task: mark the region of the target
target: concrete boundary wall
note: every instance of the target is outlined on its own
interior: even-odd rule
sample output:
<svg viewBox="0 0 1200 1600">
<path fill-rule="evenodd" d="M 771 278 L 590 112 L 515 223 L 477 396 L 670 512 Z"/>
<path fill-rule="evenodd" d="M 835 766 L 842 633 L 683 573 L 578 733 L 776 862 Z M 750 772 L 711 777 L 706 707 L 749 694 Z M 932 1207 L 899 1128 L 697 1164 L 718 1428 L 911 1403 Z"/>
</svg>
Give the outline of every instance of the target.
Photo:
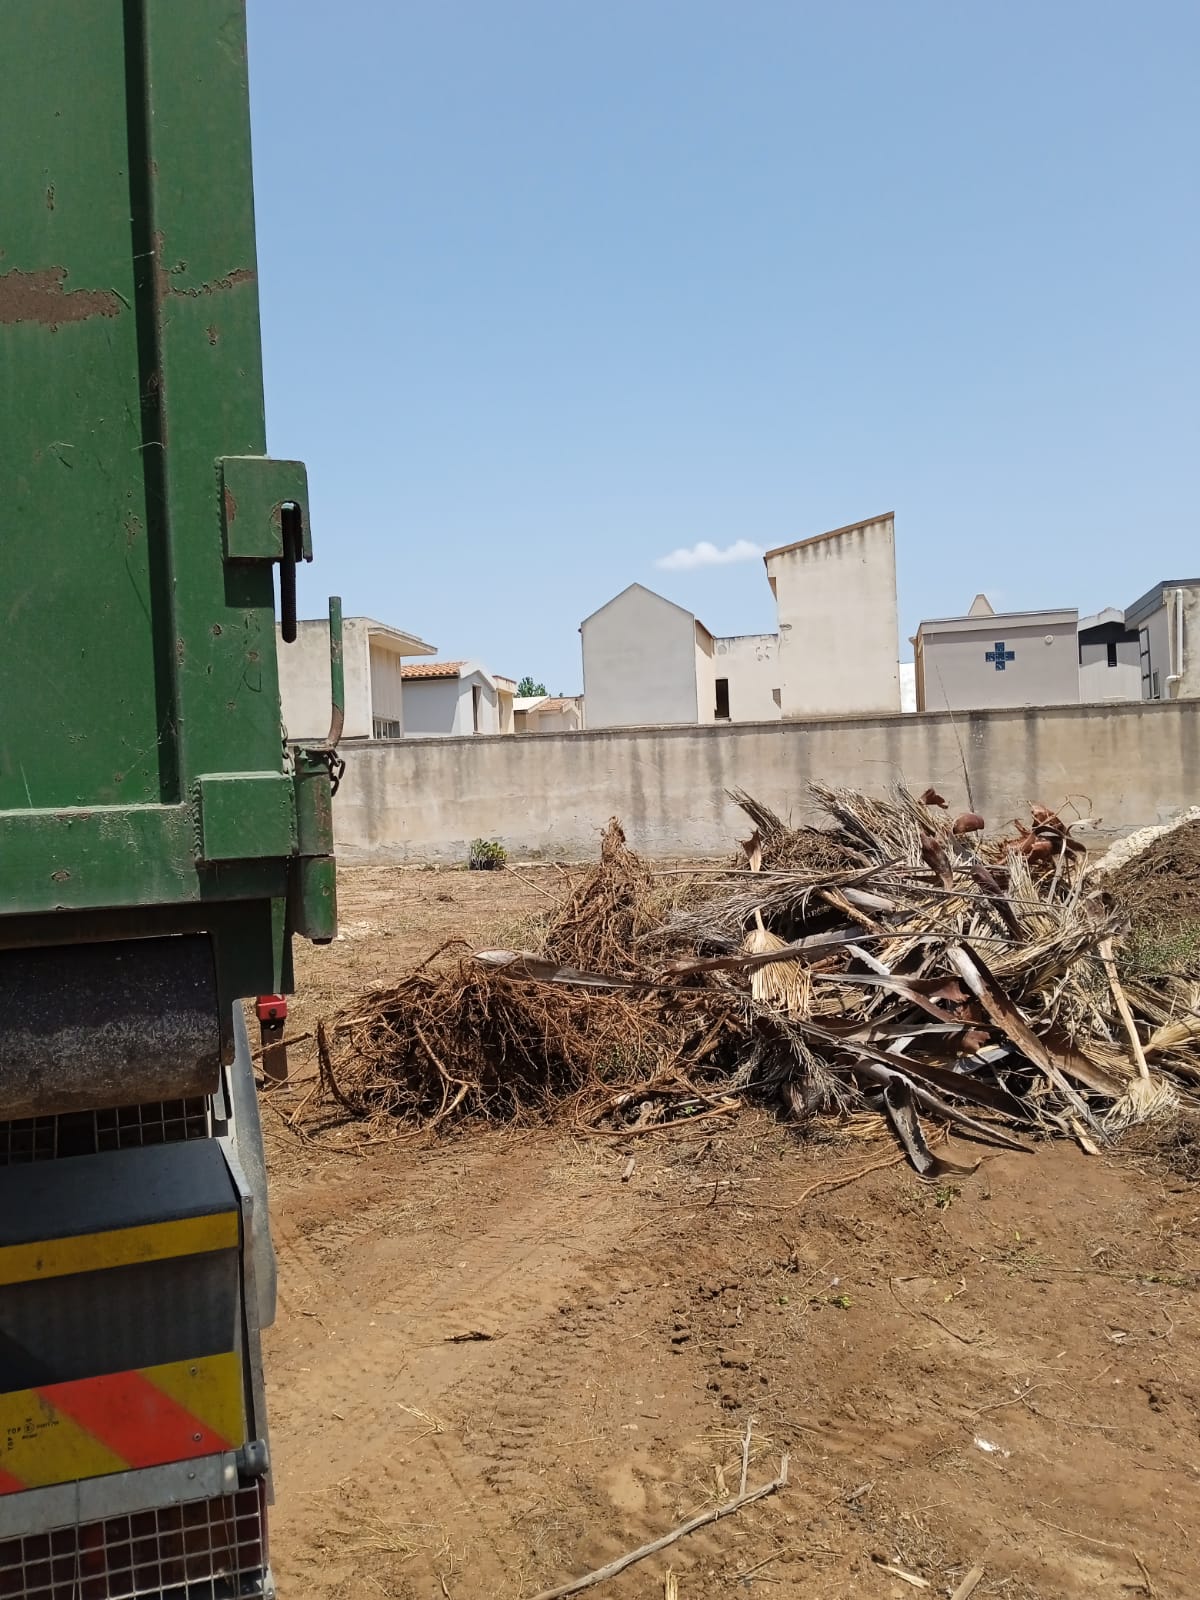
<svg viewBox="0 0 1200 1600">
<path fill-rule="evenodd" d="M 600 830 L 612 814 L 622 818 L 632 847 L 656 857 L 724 855 L 747 826 L 725 791 L 742 787 L 796 822 L 820 820 L 805 787 L 810 780 L 878 791 L 899 780 L 918 792 L 933 784 L 955 809 L 966 807 L 963 760 L 970 774 L 975 807 L 995 826 L 1026 811 L 1031 800 L 1058 807 L 1071 797 L 1113 834 L 1170 818 L 1200 799 L 1200 700 L 1165 704 L 1098 705 L 805 721 L 370 743 L 346 746 L 347 771 L 333 808 L 339 854 L 346 860 L 461 862 L 472 838 L 500 839 L 515 859 L 580 859 L 595 855 Z"/>
</svg>

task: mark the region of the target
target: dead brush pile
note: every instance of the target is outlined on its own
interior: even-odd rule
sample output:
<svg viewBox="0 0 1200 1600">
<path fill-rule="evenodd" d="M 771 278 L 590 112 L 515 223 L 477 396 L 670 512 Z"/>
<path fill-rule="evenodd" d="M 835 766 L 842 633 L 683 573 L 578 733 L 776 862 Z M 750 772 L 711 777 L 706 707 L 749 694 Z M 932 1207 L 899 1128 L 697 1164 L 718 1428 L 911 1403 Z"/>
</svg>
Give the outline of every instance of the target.
<svg viewBox="0 0 1200 1600">
<path fill-rule="evenodd" d="M 366 995 L 319 1030 L 320 1069 L 329 1094 L 355 1115 L 384 1115 L 426 1129 L 477 1118 L 501 1121 L 545 1117 L 573 1100 L 586 1118 L 597 1098 L 631 1095 L 651 1082 L 670 1086 L 673 1097 L 687 1090 L 684 1062 L 703 1064 L 724 1040 L 730 1052 L 740 1047 L 741 1034 L 727 1016 L 737 997 L 681 988 L 665 991 L 646 984 L 637 949 L 656 927 L 663 894 L 649 866 L 628 849 L 620 824 L 612 820 L 602 836 L 600 860 L 542 922 L 539 959 L 516 960 L 511 952 L 478 952 L 456 941 L 443 947 L 391 989 Z M 545 983 L 538 972 L 576 971 L 577 983 Z"/>
<path fill-rule="evenodd" d="M 1199 997 L 1183 979 L 1121 973 L 1119 951 L 1129 920 L 1117 901 L 1084 874 L 1084 851 L 1060 816 L 1039 806 L 1009 834 L 986 838 L 982 819 L 967 812 L 953 819 L 940 795 L 896 789 L 885 798 L 813 786 L 811 790 L 831 821 L 828 829 L 793 829 L 750 795 L 734 795 L 754 827 L 737 865 L 707 873 L 680 893 L 630 850 L 615 820 L 604 833 L 600 861 L 549 915 L 538 950 L 476 952 L 450 945 L 389 989 L 361 997 L 319 1029 L 322 1080 L 345 1110 L 426 1130 L 472 1119 L 543 1118 L 566 1111 L 583 1127 L 637 1133 L 731 1113 L 750 1098 L 798 1120 L 867 1109 L 885 1119 L 919 1172 L 945 1170 L 926 1142 L 922 1121 L 1023 1150 L 1030 1135 L 1067 1134 L 1094 1151 L 1127 1126 L 1168 1114 L 1200 1081 Z"/>
</svg>

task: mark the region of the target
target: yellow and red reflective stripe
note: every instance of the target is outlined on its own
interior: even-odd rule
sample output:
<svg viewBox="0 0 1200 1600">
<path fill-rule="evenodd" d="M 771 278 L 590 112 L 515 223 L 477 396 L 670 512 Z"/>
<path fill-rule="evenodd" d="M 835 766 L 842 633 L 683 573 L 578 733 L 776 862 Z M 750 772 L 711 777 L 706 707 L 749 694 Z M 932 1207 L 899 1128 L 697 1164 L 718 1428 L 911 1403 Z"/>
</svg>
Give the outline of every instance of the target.
<svg viewBox="0 0 1200 1600">
<path fill-rule="evenodd" d="M 223 1452 L 244 1443 L 242 1360 L 235 1351 L 214 1356 L 47 1386 L 0 1396 L 0 1494 Z"/>
<path fill-rule="evenodd" d="M 60 1414 L 70 1417 L 84 1432 L 99 1440 L 131 1469 L 227 1450 L 233 1442 L 175 1401 L 138 1370 L 85 1381 L 44 1387 L 37 1391 L 39 1398 Z"/>
</svg>

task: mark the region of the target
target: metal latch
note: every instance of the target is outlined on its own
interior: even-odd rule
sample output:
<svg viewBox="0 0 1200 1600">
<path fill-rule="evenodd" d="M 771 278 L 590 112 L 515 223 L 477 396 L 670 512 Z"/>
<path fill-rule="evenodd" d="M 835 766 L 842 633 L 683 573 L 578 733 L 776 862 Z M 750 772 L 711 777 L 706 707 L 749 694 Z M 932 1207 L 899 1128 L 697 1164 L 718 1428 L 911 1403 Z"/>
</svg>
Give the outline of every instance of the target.
<svg viewBox="0 0 1200 1600">
<path fill-rule="evenodd" d="M 327 943 L 336 936 L 336 897 L 332 802 L 346 766 L 336 749 L 344 728 L 344 677 L 341 599 L 335 596 L 329 602 L 331 711 L 329 732 L 323 742 L 297 747 L 293 768 L 297 830 L 297 858 L 293 864 L 289 889 L 289 911 L 294 929 L 317 943 Z"/>
<path fill-rule="evenodd" d="M 343 631 L 342 603 L 339 596 L 330 596 L 328 604 L 329 627 L 331 711 L 329 731 L 324 741 L 304 748 L 301 753 L 311 760 L 323 763 L 328 771 L 332 795 L 336 795 L 345 767 L 345 761 L 338 756 L 337 747 L 343 734 L 345 710 Z"/>
<path fill-rule="evenodd" d="M 280 622 L 283 641 L 291 644 L 297 637 L 296 570 L 298 562 L 313 560 L 308 513 L 307 473 L 303 463 L 253 456 L 220 458 L 219 464 L 224 552 L 226 561 L 278 563 L 280 570 Z"/>
</svg>

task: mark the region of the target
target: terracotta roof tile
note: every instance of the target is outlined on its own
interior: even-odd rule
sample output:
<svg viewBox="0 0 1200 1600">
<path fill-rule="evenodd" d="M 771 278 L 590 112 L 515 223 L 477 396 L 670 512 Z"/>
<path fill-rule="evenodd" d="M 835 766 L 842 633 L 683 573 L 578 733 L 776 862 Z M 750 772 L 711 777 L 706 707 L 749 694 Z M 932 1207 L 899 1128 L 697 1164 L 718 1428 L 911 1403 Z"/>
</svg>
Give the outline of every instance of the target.
<svg viewBox="0 0 1200 1600">
<path fill-rule="evenodd" d="M 436 661 L 402 665 L 401 679 L 441 679 L 458 678 L 464 663 L 460 661 Z"/>
</svg>

